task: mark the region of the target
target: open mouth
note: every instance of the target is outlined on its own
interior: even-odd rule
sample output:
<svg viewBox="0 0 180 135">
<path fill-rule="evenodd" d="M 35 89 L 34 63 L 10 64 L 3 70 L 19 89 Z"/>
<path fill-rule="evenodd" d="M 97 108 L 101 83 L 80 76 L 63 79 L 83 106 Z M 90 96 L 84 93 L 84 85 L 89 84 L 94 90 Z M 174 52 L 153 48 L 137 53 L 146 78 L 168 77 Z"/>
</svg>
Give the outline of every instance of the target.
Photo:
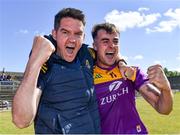
<svg viewBox="0 0 180 135">
<path fill-rule="evenodd" d="M 115 53 L 113 52 L 106 52 L 105 54 L 107 58 L 112 59 L 113 58 Z"/>
<path fill-rule="evenodd" d="M 75 46 L 66 46 L 66 50 L 68 54 L 73 54 L 73 52 L 75 48 Z"/>
</svg>

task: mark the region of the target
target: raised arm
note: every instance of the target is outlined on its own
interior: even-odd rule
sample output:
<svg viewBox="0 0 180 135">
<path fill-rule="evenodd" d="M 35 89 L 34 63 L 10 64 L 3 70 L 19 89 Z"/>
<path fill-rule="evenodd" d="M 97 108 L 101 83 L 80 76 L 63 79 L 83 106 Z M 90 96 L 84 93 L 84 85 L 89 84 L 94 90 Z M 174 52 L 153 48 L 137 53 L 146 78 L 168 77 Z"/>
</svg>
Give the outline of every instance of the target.
<svg viewBox="0 0 180 135">
<path fill-rule="evenodd" d="M 148 74 L 149 82 L 141 86 L 139 90 L 142 95 L 153 107 L 158 112 L 162 114 L 168 114 L 172 111 L 173 105 L 173 94 L 171 89 L 170 84 L 161 66 L 159 65 L 155 65 L 148 68 Z"/>
<path fill-rule="evenodd" d="M 50 41 L 41 36 L 36 36 L 34 39 L 31 56 L 30 57 L 26 66 L 26 70 L 25 70 L 23 79 L 19 87 L 18 88 L 13 100 L 12 113 L 12 118 L 13 122 L 17 127 L 21 128 L 28 127 L 33 121 L 35 117 L 38 105 L 41 95 L 41 90 L 37 88 L 37 82 L 41 67 L 49 58 L 50 56 L 55 50 L 54 46 L 52 45 Z"/>
</svg>

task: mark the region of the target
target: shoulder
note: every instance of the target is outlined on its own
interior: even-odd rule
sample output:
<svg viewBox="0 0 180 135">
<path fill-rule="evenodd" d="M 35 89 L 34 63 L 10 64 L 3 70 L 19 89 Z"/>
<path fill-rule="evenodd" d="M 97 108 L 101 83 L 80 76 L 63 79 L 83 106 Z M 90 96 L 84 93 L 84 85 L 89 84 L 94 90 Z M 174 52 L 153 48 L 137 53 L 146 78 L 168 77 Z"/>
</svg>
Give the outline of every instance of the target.
<svg viewBox="0 0 180 135">
<path fill-rule="evenodd" d="M 145 74 L 145 72 L 141 69 L 138 67 L 134 67 L 136 68 L 136 73 L 135 80 L 134 84 L 135 83 L 134 87 L 135 85 L 136 90 L 139 90 L 140 87 L 148 81 L 147 74 Z"/>
<path fill-rule="evenodd" d="M 91 59 L 93 62 L 93 64 L 96 60 L 96 52 L 93 48 L 89 47 L 90 46 L 86 44 L 82 44 L 82 46 L 79 51 L 78 53 L 78 57 L 80 57 L 80 59 L 85 57 L 86 58 Z"/>
<path fill-rule="evenodd" d="M 133 66 L 134 69 L 135 67 L 136 75 L 136 76 L 141 75 L 146 76 L 145 70 L 144 72 L 142 68 L 141 70 L 141 68 L 137 66 Z"/>
<path fill-rule="evenodd" d="M 89 45 L 85 44 L 82 44 L 82 45 L 77 55 L 80 59 L 88 58 L 92 58 L 91 53 L 89 49 Z"/>
<path fill-rule="evenodd" d="M 78 53 L 78 55 L 82 55 L 83 54 L 88 53 L 88 46 L 90 45 L 84 44 L 83 43 Z"/>
<path fill-rule="evenodd" d="M 91 56 L 95 61 L 96 58 L 96 51 L 92 48 L 89 47 L 88 50 Z"/>
<path fill-rule="evenodd" d="M 94 61 L 94 60 L 89 49 L 89 45 L 85 44 L 82 44 L 82 46 L 79 51 L 77 55 L 77 56 L 81 63 L 81 65 L 87 67 L 92 70 L 93 69 Z"/>
</svg>

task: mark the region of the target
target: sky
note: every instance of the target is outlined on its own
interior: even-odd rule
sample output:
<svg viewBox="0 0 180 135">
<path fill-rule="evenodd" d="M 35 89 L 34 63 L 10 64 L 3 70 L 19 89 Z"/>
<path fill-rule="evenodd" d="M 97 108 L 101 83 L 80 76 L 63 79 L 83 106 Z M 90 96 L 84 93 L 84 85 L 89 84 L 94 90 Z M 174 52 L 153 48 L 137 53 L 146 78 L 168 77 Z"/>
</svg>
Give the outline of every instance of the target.
<svg viewBox="0 0 180 135">
<path fill-rule="evenodd" d="M 0 0 L 0 72 L 5 68 L 5 71 L 20 72 L 24 72 L 25 68 L 32 45 L 33 37 L 38 34 L 42 35 L 51 33 L 53 28 L 54 16 L 57 12 L 63 8 L 70 7 L 77 8 L 83 11 L 86 16 L 86 26 L 85 30 L 86 36 L 84 42 L 91 46 L 92 43 L 91 30 L 94 24 L 106 22 L 114 23 L 121 31 L 120 38 L 120 53 L 130 66 L 138 66 L 146 72 L 148 67 L 155 64 L 160 64 L 164 67 L 168 68 L 168 70 L 176 71 L 180 71 L 180 0 Z"/>
</svg>

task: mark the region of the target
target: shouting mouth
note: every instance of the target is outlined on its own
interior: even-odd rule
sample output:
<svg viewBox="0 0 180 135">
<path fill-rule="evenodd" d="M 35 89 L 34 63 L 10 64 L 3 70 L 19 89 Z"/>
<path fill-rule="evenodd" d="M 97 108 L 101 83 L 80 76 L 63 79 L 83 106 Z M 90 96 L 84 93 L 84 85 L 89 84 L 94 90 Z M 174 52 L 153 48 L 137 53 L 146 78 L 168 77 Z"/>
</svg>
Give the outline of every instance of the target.
<svg viewBox="0 0 180 135">
<path fill-rule="evenodd" d="M 75 45 L 67 45 L 66 48 L 66 52 L 69 54 L 73 54 L 74 48 L 75 50 Z"/>
<path fill-rule="evenodd" d="M 112 59 L 114 56 L 115 52 L 106 52 L 105 55 L 108 59 Z"/>
</svg>

